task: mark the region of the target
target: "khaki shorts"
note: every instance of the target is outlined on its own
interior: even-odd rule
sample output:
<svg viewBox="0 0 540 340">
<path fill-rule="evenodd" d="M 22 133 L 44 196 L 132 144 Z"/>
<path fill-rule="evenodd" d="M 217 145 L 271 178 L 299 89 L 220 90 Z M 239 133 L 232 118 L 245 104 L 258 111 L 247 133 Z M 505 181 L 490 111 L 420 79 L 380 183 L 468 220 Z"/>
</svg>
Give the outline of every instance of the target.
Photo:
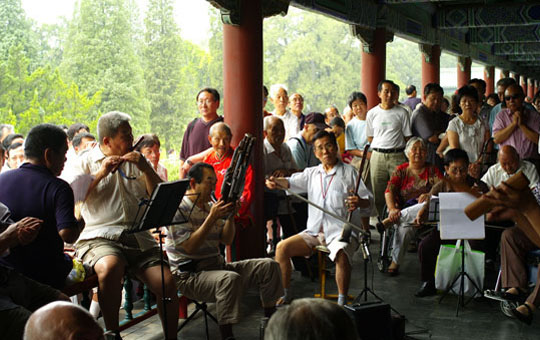
<svg viewBox="0 0 540 340">
<path fill-rule="evenodd" d="M 92 267 L 103 257 L 112 255 L 124 260 L 127 265 L 127 269 L 131 274 L 135 274 L 140 270 L 155 266 L 160 265 L 160 258 L 159 247 L 154 247 L 145 251 L 141 251 L 134 234 L 122 234 L 119 240 L 116 241 L 102 238 L 78 241 L 76 245 L 76 257 L 80 258 L 84 263 Z"/>
<path fill-rule="evenodd" d="M 301 232 L 300 234 L 302 238 L 311 249 L 319 245 L 325 245 L 330 251 L 329 258 L 334 262 L 339 250 L 343 250 L 347 256 L 350 264 L 352 265 L 353 260 L 353 256 L 357 249 L 359 245 L 358 241 L 355 237 L 351 237 L 349 243 L 341 242 L 339 241 L 339 237 L 335 238 L 331 243 L 327 245 L 324 237 L 324 233 L 320 232 L 317 236 L 313 236 L 306 232 Z"/>
</svg>

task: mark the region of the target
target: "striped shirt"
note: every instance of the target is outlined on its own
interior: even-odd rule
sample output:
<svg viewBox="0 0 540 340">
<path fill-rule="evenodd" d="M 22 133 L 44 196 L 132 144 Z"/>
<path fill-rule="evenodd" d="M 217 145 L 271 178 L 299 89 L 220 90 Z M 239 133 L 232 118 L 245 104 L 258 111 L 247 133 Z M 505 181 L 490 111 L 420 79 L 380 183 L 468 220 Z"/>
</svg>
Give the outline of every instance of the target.
<svg viewBox="0 0 540 340">
<path fill-rule="evenodd" d="M 208 215 L 210 210 L 211 204 L 207 203 L 205 209 L 201 209 L 192 202 L 188 197 L 184 197 L 176 216 L 175 219 L 183 219 L 180 213 L 184 216 L 188 217 L 188 222 L 181 224 L 168 226 L 168 231 L 165 243 L 165 248 L 172 268 L 176 268 L 182 262 L 192 259 L 198 260 L 216 256 L 220 256 L 219 246 L 222 232 L 225 220 L 219 219 L 215 224 L 200 247 L 192 254 L 187 254 L 181 244 L 188 239 L 204 222 Z"/>
</svg>

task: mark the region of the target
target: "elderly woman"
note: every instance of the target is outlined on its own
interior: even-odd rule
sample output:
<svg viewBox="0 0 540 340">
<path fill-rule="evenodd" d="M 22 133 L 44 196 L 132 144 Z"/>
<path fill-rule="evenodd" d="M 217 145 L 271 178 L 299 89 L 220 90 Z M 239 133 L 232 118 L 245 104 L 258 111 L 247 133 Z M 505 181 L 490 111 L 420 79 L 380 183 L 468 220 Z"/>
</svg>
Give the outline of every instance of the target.
<svg viewBox="0 0 540 340">
<path fill-rule="evenodd" d="M 469 172 L 473 177 L 478 178 L 480 174 L 481 154 L 483 145 L 490 137 L 490 132 L 485 123 L 477 115 L 477 110 L 479 103 L 478 92 L 473 86 L 463 86 L 458 91 L 458 98 L 459 106 L 462 110 L 462 114 L 453 119 L 449 122 L 447 130 L 448 141 L 450 149 L 454 149 L 459 148 L 467 152 L 470 161 Z M 439 148 L 436 152 L 440 153 L 443 151 Z"/>
<path fill-rule="evenodd" d="M 429 192 L 434 184 L 436 184 L 443 176 L 436 166 L 426 163 L 427 149 L 424 140 L 418 137 L 413 137 L 407 143 L 405 150 L 406 155 L 409 161 L 400 165 L 396 168 L 389 181 L 385 193 L 385 198 L 388 209 L 388 218 L 383 221 L 384 226 L 397 225 L 396 232 L 394 237 L 392 253 L 392 261 L 388 269 L 388 273 L 392 276 L 398 275 L 399 264 L 405 254 L 405 246 L 414 234 L 413 228 L 408 227 L 407 224 L 413 222 L 417 214 L 418 206 L 412 207 L 418 203 L 424 202 L 429 196 Z M 410 207 L 412 209 L 404 209 Z"/>
</svg>

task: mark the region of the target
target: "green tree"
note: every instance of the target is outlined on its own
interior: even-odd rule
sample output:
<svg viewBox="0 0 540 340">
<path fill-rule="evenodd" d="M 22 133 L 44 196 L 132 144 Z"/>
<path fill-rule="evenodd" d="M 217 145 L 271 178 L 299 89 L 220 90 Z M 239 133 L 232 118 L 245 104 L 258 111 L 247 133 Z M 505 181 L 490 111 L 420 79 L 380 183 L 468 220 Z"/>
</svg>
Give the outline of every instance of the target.
<svg viewBox="0 0 540 340">
<path fill-rule="evenodd" d="M 395 37 L 392 43 L 387 44 L 386 73 L 386 78 L 392 80 L 400 86 L 400 98 L 406 98 L 405 90 L 406 86 L 412 84 L 416 86 L 418 94 L 421 95 L 422 91 L 421 86 L 421 53 L 418 44 L 398 37 Z"/>
<path fill-rule="evenodd" d="M 36 56 L 36 36 L 32 29 L 32 22 L 27 19 L 24 11 L 21 5 L 21 0 L 2 0 L 0 7 L 0 60 L 7 60 L 10 49 L 15 46 L 21 45 L 25 55 L 31 59 L 29 60 L 33 63 Z"/>
<path fill-rule="evenodd" d="M 133 2 L 124 0 L 82 0 L 75 11 L 73 20 L 70 24 L 61 69 L 69 81 L 75 82 L 83 92 L 87 92 L 91 96 L 101 91 L 101 102 L 97 108 L 100 113 L 116 110 L 122 111 L 131 115 L 133 119 L 132 125 L 136 134 L 149 131 L 150 104 L 146 97 L 143 72 L 139 59 L 135 52 L 134 42 L 132 37 L 135 7 L 127 6 Z"/>
</svg>

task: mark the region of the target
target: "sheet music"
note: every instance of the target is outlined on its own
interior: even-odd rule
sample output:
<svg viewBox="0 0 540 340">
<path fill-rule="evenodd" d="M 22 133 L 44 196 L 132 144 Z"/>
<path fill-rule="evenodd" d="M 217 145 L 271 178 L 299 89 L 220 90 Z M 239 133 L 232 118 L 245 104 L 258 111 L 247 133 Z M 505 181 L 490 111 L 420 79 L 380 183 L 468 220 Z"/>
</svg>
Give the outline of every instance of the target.
<svg viewBox="0 0 540 340">
<path fill-rule="evenodd" d="M 439 193 L 440 211 L 440 235 L 442 240 L 471 239 L 485 239 L 484 217 L 483 215 L 472 222 L 465 214 L 464 210 L 466 206 L 473 202 L 477 198 L 467 193 L 458 193 Z"/>
</svg>

